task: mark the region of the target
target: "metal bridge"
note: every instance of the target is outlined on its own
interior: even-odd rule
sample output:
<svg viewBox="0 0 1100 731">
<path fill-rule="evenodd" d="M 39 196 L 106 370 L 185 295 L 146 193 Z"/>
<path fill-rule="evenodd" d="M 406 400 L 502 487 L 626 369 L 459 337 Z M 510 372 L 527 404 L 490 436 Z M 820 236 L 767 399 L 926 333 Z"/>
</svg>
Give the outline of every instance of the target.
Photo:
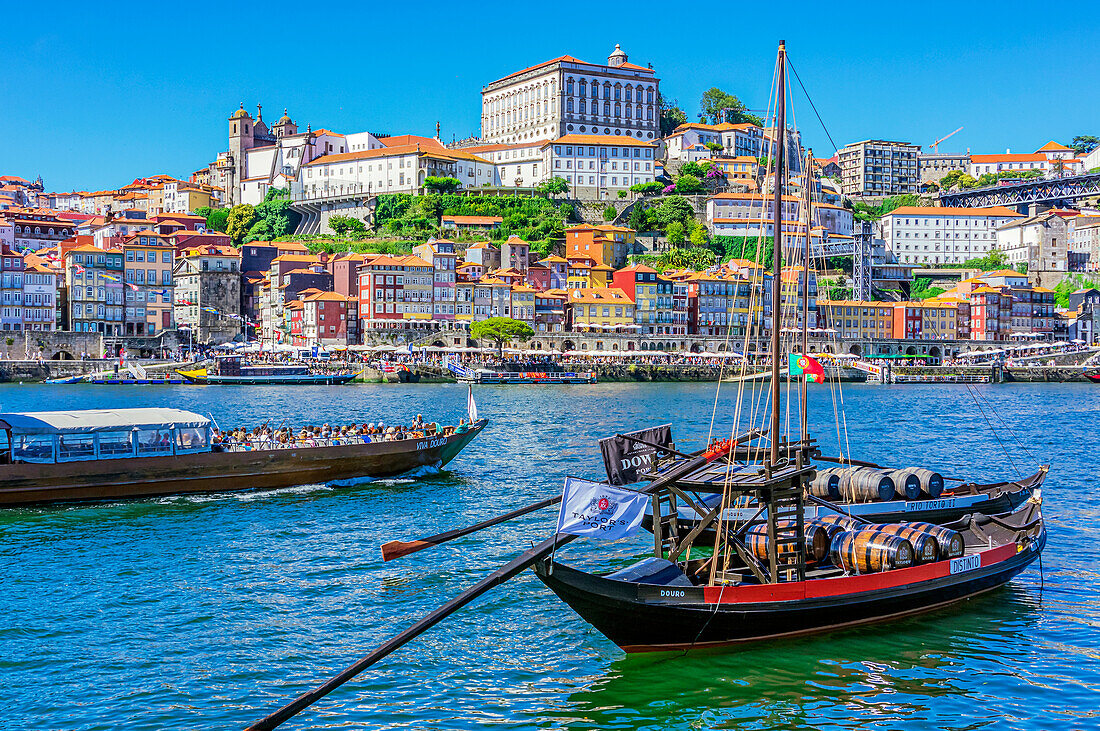
<svg viewBox="0 0 1100 731">
<path fill-rule="evenodd" d="M 951 192 L 941 193 L 937 196 L 940 205 L 947 207 L 986 207 L 995 206 L 1016 207 L 1020 213 L 1027 213 L 1027 208 L 1030 204 L 1065 205 L 1090 197 L 1100 195 L 1100 172 L 1080 175 L 1038 180 Z"/>
</svg>

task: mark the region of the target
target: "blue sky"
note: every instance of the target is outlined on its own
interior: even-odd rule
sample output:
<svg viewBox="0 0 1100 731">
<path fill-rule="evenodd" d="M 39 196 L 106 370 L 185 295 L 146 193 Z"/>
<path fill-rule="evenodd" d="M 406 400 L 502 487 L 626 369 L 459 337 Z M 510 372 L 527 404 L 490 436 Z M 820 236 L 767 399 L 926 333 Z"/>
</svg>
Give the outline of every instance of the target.
<svg viewBox="0 0 1100 731">
<path fill-rule="evenodd" d="M 1076 134 L 1100 134 L 1100 28 L 1093 3 L 941 2 L 907 3 L 791 3 L 784 7 L 782 31 L 771 29 L 775 3 L 482 3 L 475 9 L 453 3 L 309 4 L 250 3 L 243 12 L 270 16 L 236 21 L 233 3 L 158 4 L 148 3 L 121 8 L 60 0 L 37 11 L 6 14 L 4 68 L 0 76 L 0 174 L 42 175 L 52 190 L 117 188 L 138 176 L 161 173 L 184 177 L 226 148 L 226 117 L 243 101 L 252 113 L 260 102 L 270 123 L 287 107 L 295 122 L 336 130 L 431 134 L 438 119 L 446 141 L 478 133 L 481 85 L 519 69 L 566 53 L 590 61 L 603 61 L 618 42 L 636 64 L 654 63 L 664 93 L 694 115 L 701 92 L 714 85 L 738 96 L 752 109 L 766 106 L 777 40 L 785 37 L 791 57 L 837 145 L 874 136 L 925 144 L 964 126 L 940 151 L 1031 152 L 1052 138 L 1064 142 Z M 794 98 L 798 125 L 819 157 L 833 151 L 800 89 Z"/>
</svg>

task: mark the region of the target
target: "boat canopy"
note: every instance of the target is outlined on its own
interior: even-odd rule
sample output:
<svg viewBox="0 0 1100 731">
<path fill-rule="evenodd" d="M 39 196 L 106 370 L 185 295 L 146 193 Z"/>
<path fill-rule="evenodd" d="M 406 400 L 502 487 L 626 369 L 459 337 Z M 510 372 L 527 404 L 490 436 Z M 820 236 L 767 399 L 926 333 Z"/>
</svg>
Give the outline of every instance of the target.
<svg viewBox="0 0 1100 731">
<path fill-rule="evenodd" d="M 9 429 L 15 434 L 91 434 L 132 429 L 207 428 L 211 422 L 208 418 L 185 410 L 166 408 L 125 408 L 121 409 L 106 409 L 12 413 L 0 414 L 0 429 Z"/>
</svg>

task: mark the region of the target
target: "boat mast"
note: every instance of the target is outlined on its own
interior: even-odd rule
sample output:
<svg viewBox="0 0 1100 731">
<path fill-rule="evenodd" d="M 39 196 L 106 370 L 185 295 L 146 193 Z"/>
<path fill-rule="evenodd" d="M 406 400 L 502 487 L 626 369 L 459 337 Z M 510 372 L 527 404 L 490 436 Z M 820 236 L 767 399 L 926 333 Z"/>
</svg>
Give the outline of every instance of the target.
<svg viewBox="0 0 1100 731">
<path fill-rule="evenodd" d="M 771 411 L 769 463 L 773 468 L 778 463 L 780 422 L 780 333 L 782 266 L 782 200 L 784 184 L 786 110 L 785 106 L 786 86 L 785 59 L 785 40 L 780 40 L 777 64 L 777 114 L 773 142 L 775 165 L 773 200 L 773 254 L 771 360 Z"/>
<path fill-rule="evenodd" d="M 802 297 L 803 301 L 802 312 L 801 353 L 805 356 L 808 352 L 809 273 L 811 260 L 810 251 L 813 222 L 811 188 L 812 148 L 807 151 L 803 172 L 803 187 L 804 207 L 806 218 L 804 233 L 804 242 L 802 284 Z M 801 423 L 801 439 L 804 444 L 809 440 L 808 428 L 807 378 L 803 376 L 800 383 Z"/>
</svg>

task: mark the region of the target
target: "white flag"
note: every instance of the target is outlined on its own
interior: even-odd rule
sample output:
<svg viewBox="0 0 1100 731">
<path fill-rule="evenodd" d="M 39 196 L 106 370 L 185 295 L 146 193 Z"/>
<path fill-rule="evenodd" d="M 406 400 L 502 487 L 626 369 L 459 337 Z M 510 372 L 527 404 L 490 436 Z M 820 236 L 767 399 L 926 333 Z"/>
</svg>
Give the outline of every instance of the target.
<svg viewBox="0 0 1100 731">
<path fill-rule="evenodd" d="M 472 384 L 468 388 L 468 398 L 467 405 L 470 422 L 473 423 L 478 421 L 478 413 L 476 404 L 472 392 Z"/>
<path fill-rule="evenodd" d="M 616 540 L 630 535 L 636 531 L 641 523 L 649 497 L 643 494 L 617 488 L 604 484 L 570 477 L 565 480 L 562 503 L 557 525 L 557 532 L 581 536 L 591 536 L 609 540 Z"/>
</svg>

